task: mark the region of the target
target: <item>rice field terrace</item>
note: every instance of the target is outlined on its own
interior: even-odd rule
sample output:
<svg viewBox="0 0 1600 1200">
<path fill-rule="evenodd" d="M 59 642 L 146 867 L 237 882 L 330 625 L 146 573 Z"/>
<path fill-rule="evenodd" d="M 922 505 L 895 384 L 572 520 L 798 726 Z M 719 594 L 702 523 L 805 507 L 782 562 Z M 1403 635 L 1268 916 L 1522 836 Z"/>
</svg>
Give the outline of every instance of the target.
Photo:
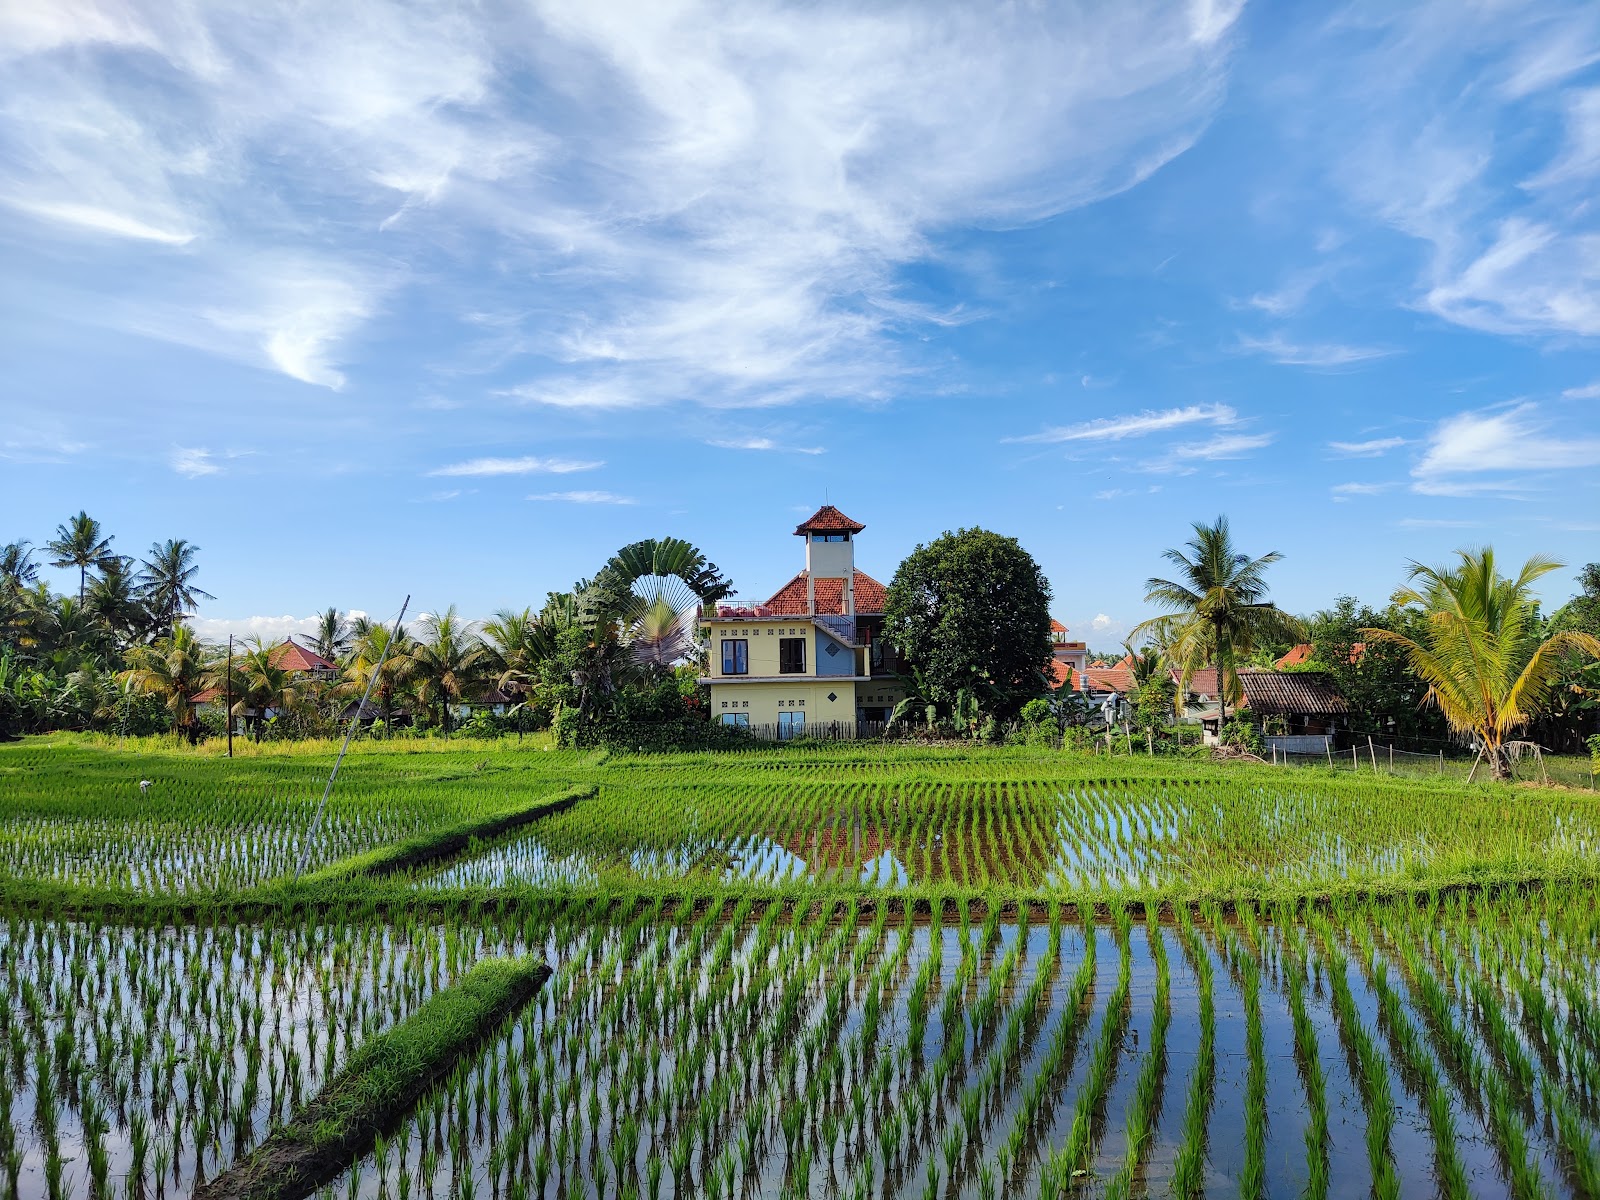
<svg viewBox="0 0 1600 1200">
<path fill-rule="evenodd" d="M 316 834 L 310 824 L 333 755 L 257 753 L 245 758 L 57 739 L 0 746 L 0 1196 L 227 1200 L 558 1200 L 1169 1197 L 1600 1197 L 1600 805 L 1592 793 L 1039 752 L 798 747 L 734 756 L 612 757 L 500 746 L 357 746 Z M 489 969 L 538 959 L 554 973 L 468 1028 L 443 1031 L 439 1009 Z M 349 1149 L 288 1191 L 272 1155 L 337 1127 Z M 437 1029 L 449 1056 L 431 1065 L 402 1050 Z M 307 878 L 291 878 L 309 844 Z"/>
</svg>

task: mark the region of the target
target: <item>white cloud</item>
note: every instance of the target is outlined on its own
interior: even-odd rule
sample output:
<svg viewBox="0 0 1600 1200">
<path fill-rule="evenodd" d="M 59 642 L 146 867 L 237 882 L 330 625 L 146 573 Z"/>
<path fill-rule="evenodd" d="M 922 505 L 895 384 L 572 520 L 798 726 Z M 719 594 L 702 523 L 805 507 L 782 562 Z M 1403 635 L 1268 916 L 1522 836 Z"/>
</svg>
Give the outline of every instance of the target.
<svg viewBox="0 0 1600 1200">
<path fill-rule="evenodd" d="M 175 447 L 169 457 L 169 464 L 172 470 L 179 474 L 191 479 L 220 473 L 221 468 L 214 460 L 214 453 L 208 449 Z"/>
<path fill-rule="evenodd" d="M 1412 471 L 1414 491 L 1432 495 L 1457 496 L 1493 493 L 1514 495 L 1530 488 L 1528 473 L 1600 467 L 1600 437 L 1578 436 L 1566 430 L 1552 437 L 1550 423 L 1540 417 L 1536 405 L 1525 403 L 1501 410 L 1465 412 L 1441 421 L 1430 434 L 1425 452 Z"/>
<path fill-rule="evenodd" d="M 707 444 L 717 448 L 754 451 L 782 451 L 816 456 L 825 453 L 825 448 L 792 445 L 774 438 L 765 436 L 746 436 L 707 440 Z"/>
<path fill-rule="evenodd" d="M 1281 365 L 1297 365 L 1324 368 L 1347 366 L 1391 355 L 1395 351 L 1382 348 L 1334 343 L 1292 343 L 1279 334 L 1274 334 L 1263 339 L 1240 334 L 1237 347 L 1244 352 L 1259 355 Z"/>
<path fill-rule="evenodd" d="M 1196 424 L 1208 424 L 1225 427 L 1237 423 L 1237 414 L 1233 408 L 1224 404 L 1202 404 L 1157 411 L 1095 419 L 1075 425 L 1050 428 L 1034 434 L 1001 439 L 1008 443 L 1062 443 L 1078 441 L 1116 441 L 1131 437 L 1140 437 Z"/>
<path fill-rule="evenodd" d="M 1588 385 L 1566 389 L 1562 393 L 1562 397 L 1566 399 L 1595 399 L 1600 398 L 1600 380 Z"/>
<path fill-rule="evenodd" d="M 1111 628 L 1115 623 L 1109 615 L 1102 613 L 1096 615 L 1090 623 L 1093 630 L 1097 632 L 1103 632 Z"/>
<path fill-rule="evenodd" d="M 768 406 L 825 398 L 886 399 L 924 367 L 903 332 L 972 318 L 922 305 L 901 293 L 905 266 L 939 258 L 946 229 L 1037 221 L 1132 187 L 1194 144 L 1221 103 L 1240 3 L 1200 0 L 1181 8 L 1151 0 L 1047 8 L 869 7 L 836 3 L 731 8 L 709 1 L 494 7 L 258 4 L 244 21 L 226 7 L 68 1 L 0 10 L 0 50 L 7 102 L 0 114 L 0 203 L 57 239 L 117 236 L 148 259 L 119 276 L 126 308 L 86 286 L 80 316 L 244 358 L 316 386 L 344 387 L 353 338 L 380 313 L 387 289 L 409 282 L 449 298 L 453 265 L 478 262 L 492 240 L 495 277 L 522 296 L 536 278 L 540 304 L 495 334 L 499 361 L 522 360 L 515 395 L 531 403 L 589 409 L 655 405 Z M 266 258 L 299 263 L 280 280 L 234 267 Z"/>
<path fill-rule="evenodd" d="M 589 504 L 631 505 L 638 503 L 632 498 L 601 490 L 575 490 L 528 495 L 527 499 L 534 501 L 547 501 Z"/>
<path fill-rule="evenodd" d="M 1331 490 L 1334 502 L 1343 502 L 1354 496 L 1370 496 L 1382 494 L 1396 486 L 1393 482 L 1349 482 L 1334 485 Z"/>
<path fill-rule="evenodd" d="M 203 641 L 225 643 L 230 634 L 240 640 L 257 637 L 269 644 L 280 642 L 288 637 L 312 638 L 318 630 L 319 616 L 296 617 L 287 614 L 280 616 L 259 615 L 239 618 L 197 618 L 190 622 L 196 633 Z"/>
<path fill-rule="evenodd" d="M 1354 442 L 1335 441 L 1328 443 L 1330 449 L 1341 457 L 1377 457 L 1406 444 L 1406 439 L 1398 436 Z"/>
<path fill-rule="evenodd" d="M 484 477 L 543 473 L 566 474 L 597 469 L 605 465 L 603 461 L 589 460 L 544 459 L 532 456 L 514 458 L 484 457 L 448 465 L 429 471 L 429 476 L 466 477 Z"/>
</svg>

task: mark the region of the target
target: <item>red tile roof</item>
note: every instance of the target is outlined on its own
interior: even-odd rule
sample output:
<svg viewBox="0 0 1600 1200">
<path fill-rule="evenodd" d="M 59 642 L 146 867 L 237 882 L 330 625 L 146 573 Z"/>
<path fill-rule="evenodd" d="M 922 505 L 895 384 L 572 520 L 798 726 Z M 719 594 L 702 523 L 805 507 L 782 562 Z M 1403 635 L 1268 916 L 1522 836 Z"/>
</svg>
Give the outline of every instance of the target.
<svg viewBox="0 0 1600 1200">
<path fill-rule="evenodd" d="M 1191 675 L 1187 689 L 1190 694 L 1215 698 L 1218 694 L 1217 671 L 1214 667 L 1198 669 Z M 1182 672 L 1174 668 L 1169 674 L 1175 684 L 1181 682 Z"/>
<path fill-rule="evenodd" d="M 769 608 L 775 616 L 809 616 L 807 605 L 807 572 L 802 570 L 769 599 L 763 607 Z M 883 613 L 886 603 L 885 586 L 858 569 L 854 574 L 855 611 L 859 616 Z M 836 578 L 820 578 L 815 581 L 815 610 L 818 615 L 840 615 L 844 613 L 843 580 Z"/>
<path fill-rule="evenodd" d="M 1053 658 L 1050 667 L 1052 690 L 1058 690 L 1067 684 L 1070 678 L 1074 679 L 1081 689 L 1081 676 L 1075 676 L 1072 670 L 1072 664 Z"/>
<path fill-rule="evenodd" d="M 824 505 L 806 521 L 796 527 L 795 534 L 800 537 L 810 532 L 840 532 L 859 533 L 865 529 L 865 525 L 848 517 L 832 505 Z"/>
<path fill-rule="evenodd" d="M 292 672 L 307 672 L 315 670 L 336 670 L 336 664 L 322 657 L 313 651 L 301 646 L 291 638 L 269 651 L 268 662 L 276 668 Z"/>
<path fill-rule="evenodd" d="M 1086 677 L 1082 690 L 1094 692 L 1106 692 L 1115 691 L 1124 695 L 1131 693 L 1135 686 L 1132 672 L 1121 666 L 1107 668 L 1090 666 L 1084 673 Z"/>
<path fill-rule="evenodd" d="M 1054 634 L 1065 634 L 1069 632 L 1068 627 L 1052 617 L 1050 623 L 1050 631 Z"/>
<path fill-rule="evenodd" d="M 1274 668 L 1302 665 L 1314 656 L 1314 645 L 1306 643 L 1296 645 L 1275 661 Z M 1350 644 L 1349 663 L 1358 663 L 1365 651 L 1365 643 L 1358 642 Z"/>
</svg>

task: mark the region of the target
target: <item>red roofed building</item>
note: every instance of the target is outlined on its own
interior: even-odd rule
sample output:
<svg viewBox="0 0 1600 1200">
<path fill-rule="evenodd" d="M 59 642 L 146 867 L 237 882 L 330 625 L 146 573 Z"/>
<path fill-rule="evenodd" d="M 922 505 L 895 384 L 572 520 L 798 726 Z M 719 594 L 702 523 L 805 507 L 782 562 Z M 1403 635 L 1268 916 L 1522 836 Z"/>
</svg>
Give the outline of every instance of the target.
<svg viewBox="0 0 1600 1200">
<path fill-rule="evenodd" d="M 797 736 L 819 725 L 877 730 L 903 696 L 895 653 L 881 637 L 887 588 L 854 564 L 855 539 L 866 527 L 831 505 L 824 505 L 793 531 L 806 542 L 806 566 L 761 604 L 719 603 L 715 615 L 702 618 L 711 635 L 711 671 L 702 681 L 710 686 L 712 715 L 725 723 L 772 730 L 780 739 Z"/>
<path fill-rule="evenodd" d="M 295 674 L 310 674 L 318 678 L 327 678 L 338 672 L 337 664 L 321 656 L 314 651 L 300 645 L 291 637 L 268 652 L 268 661 L 271 666 Z"/>
</svg>

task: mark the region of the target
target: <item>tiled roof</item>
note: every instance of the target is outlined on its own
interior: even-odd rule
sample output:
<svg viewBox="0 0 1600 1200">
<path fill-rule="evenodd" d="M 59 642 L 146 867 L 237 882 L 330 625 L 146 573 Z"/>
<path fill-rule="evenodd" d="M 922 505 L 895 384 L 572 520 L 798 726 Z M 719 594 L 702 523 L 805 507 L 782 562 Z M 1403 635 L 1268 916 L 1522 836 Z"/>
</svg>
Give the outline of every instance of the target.
<svg viewBox="0 0 1600 1200">
<path fill-rule="evenodd" d="M 796 527 L 795 535 L 803 535 L 809 532 L 844 532 L 857 533 L 865 530 L 865 525 L 848 517 L 832 505 L 824 505 L 806 521 Z"/>
<path fill-rule="evenodd" d="M 809 616 L 807 605 L 807 572 L 802 570 L 769 599 L 763 607 L 769 608 L 775 616 Z M 886 602 L 885 586 L 857 569 L 854 573 L 855 610 L 858 616 L 883 613 Z M 840 615 L 844 613 L 843 580 L 836 578 L 820 578 L 815 581 L 815 610 L 818 615 Z"/>
<path fill-rule="evenodd" d="M 1052 617 L 1050 623 L 1050 631 L 1054 634 L 1065 634 L 1069 632 L 1068 627 Z"/>
<path fill-rule="evenodd" d="M 1310 660 L 1314 655 L 1314 645 L 1306 643 L 1296 645 L 1275 661 L 1274 666 L 1278 668 L 1301 665 Z M 1365 651 L 1365 643 L 1358 642 L 1350 644 L 1349 661 L 1353 664 L 1359 662 Z"/>
<path fill-rule="evenodd" d="M 223 690 L 215 687 L 207 687 L 189 697 L 189 703 L 194 704 L 205 704 L 210 703 L 223 696 Z"/>
<path fill-rule="evenodd" d="M 1217 668 L 1212 667 L 1198 669 L 1191 675 L 1187 688 L 1189 694 L 1215 698 L 1218 694 Z M 1181 682 L 1183 672 L 1174 668 L 1168 673 L 1175 684 Z"/>
<path fill-rule="evenodd" d="M 1107 668 L 1099 667 L 1088 667 L 1084 673 L 1086 677 L 1084 690 L 1092 692 L 1108 692 L 1115 691 L 1124 695 L 1131 693 L 1135 686 L 1132 672 L 1120 666 Z"/>
<path fill-rule="evenodd" d="M 269 663 L 276 668 L 292 672 L 307 672 L 315 670 L 336 670 L 336 664 L 297 643 L 290 637 L 269 652 L 268 659 Z"/>
<path fill-rule="evenodd" d="M 1076 678 L 1076 682 L 1081 685 L 1082 680 L 1074 676 L 1072 670 L 1072 664 L 1053 658 L 1050 666 L 1052 690 L 1058 690 L 1067 684 L 1070 678 Z"/>
<path fill-rule="evenodd" d="M 1238 673 L 1247 705 L 1256 715 L 1319 715 L 1348 713 L 1349 706 L 1337 690 L 1330 676 L 1317 672 L 1281 672 L 1257 669 L 1243 669 Z"/>
</svg>

